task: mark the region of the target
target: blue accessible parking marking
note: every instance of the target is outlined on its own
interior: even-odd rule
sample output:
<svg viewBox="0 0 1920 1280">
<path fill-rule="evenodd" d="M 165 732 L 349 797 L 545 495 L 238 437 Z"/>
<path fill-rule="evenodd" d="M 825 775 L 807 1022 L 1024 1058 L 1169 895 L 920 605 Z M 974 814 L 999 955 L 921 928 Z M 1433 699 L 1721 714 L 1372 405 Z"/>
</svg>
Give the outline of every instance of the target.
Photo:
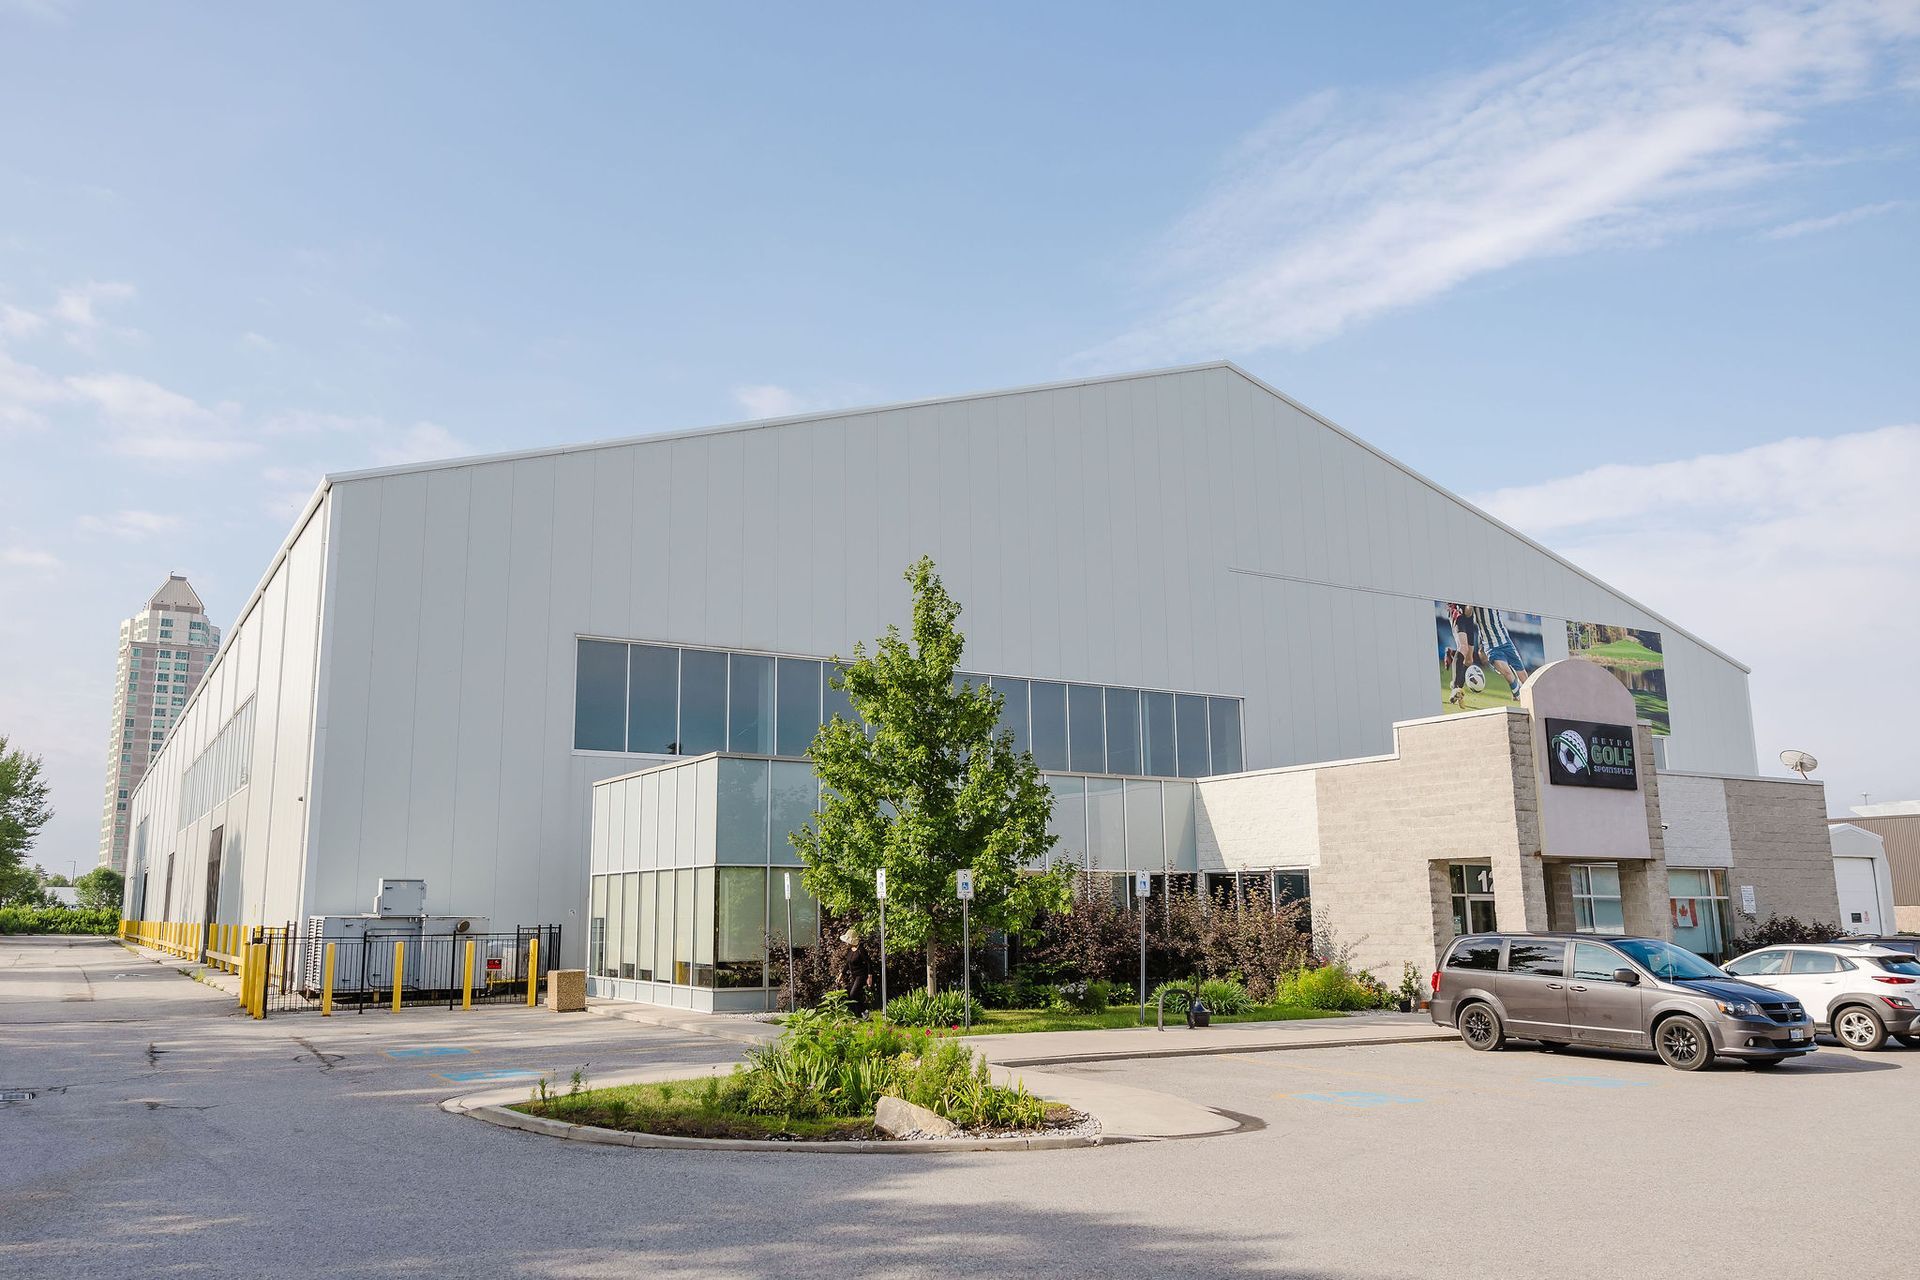
<svg viewBox="0 0 1920 1280">
<path fill-rule="evenodd" d="M 1389 1105 L 1417 1103 L 1422 1100 L 1416 1098 L 1365 1091 L 1342 1091 L 1330 1093 L 1307 1093 L 1291 1095 L 1297 1099 L 1326 1103 L 1354 1108 L 1368 1108 Z"/>
<path fill-rule="evenodd" d="M 407 1059 L 461 1055 L 471 1053 L 472 1049 L 450 1046 L 427 1046 L 386 1050 L 387 1056 L 399 1059 Z"/>
<path fill-rule="evenodd" d="M 1585 1076 L 1574 1075 L 1542 1077 L 1538 1081 L 1544 1083 L 1603 1089 L 1647 1087 L 1649 1082 L 1602 1076 Z"/>
<path fill-rule="evenodd" d="M 508 1069 L 489 1069 L 444 1073 L 439 1077 L 450 1082 L 461 1083 L 516 1080 L 521 1079 L 535 1079 L 541 1077 L 543 1073 L 531 1070 L 506 1068 Z"/>
</svg>

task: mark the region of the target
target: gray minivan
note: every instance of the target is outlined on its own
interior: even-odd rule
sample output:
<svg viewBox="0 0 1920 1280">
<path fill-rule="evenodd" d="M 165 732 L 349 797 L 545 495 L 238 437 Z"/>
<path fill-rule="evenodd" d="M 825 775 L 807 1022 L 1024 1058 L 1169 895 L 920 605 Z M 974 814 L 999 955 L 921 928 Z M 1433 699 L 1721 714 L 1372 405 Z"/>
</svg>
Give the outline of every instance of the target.
<svg viewBox="0 0 1920 1280">
<path fill-rule="evenodd" d="M 1814 1027 L 1798 1000 L 1733 978 L 1691 952 L 1660 939 L 1548 933 L 1463 935 L 1450 945 L 1432 979 L 1431 1016 L 1437 1024 L 1456 1027 L 1471 1049 L 1496 1050 L 1509 1036 L 1555 1046 L 1573 1044 L 1653 1051 L 1672 1068 L 1697 1071 L 1722 1055 L 1762 1069 L 1814 1051 Z"/>
</svg>

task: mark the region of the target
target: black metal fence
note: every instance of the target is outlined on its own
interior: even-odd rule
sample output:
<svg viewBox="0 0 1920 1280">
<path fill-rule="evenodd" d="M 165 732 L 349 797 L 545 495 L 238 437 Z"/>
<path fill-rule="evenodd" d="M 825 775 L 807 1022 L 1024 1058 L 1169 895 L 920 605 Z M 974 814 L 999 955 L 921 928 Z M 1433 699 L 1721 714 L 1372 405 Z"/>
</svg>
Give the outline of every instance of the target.
<svg viewBox="0 0 1920 1280">
<path fill-rule="evenodd" d="M 242 965 L 261 964 L 265 979 L 242 982 L 243 1003 L 250 989 L 257 992 L 260 1014 L 303 1011 L 364 1012 L 370 1008 L 441 1006 L 454 1009 L 491 1004 L 526 1004 L 559 960 L 560 925 L 524 926 L 510 933 L 426 932 L 399 921 L 327 934 L 290 925 L 247 930 Z"/>
</svg>

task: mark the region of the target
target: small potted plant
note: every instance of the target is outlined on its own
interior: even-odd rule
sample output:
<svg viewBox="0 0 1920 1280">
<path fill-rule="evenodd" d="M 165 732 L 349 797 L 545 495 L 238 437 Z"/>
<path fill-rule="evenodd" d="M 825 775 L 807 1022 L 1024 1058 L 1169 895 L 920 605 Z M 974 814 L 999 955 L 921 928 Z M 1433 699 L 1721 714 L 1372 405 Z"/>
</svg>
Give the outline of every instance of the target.
<svg viewBox="0 0 1920 1280">
<path fill-rule="evenodd" d="M 1423 986 L 1420 973 L 1412 962 L 1404 962 L 1402 976 L 1396 994 L 1396 1006 L 1399 1012 L 1416 1012 L 1425 1004 L 1422 998 Z"/>
</svg>

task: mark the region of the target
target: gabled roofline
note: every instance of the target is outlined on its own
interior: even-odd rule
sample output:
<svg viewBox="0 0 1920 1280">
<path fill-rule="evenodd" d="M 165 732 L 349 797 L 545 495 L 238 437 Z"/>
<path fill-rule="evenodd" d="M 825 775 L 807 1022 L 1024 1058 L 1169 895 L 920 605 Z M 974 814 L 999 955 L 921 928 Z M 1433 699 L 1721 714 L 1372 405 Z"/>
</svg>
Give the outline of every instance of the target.
<svg viewBox="0 0 1920 1280">
<path fill-rule="evenodd" d="M 900 411 L 1160 377 L 1213 370 L 1230 370 L 1259 383 L 1227 360 L 1071 379 L 989 390 L 751 420 L 704 427 L 646 433 L 605 440 L 329 474 L 325 483 L 354 481 L 426 471 L 564 455 L 643 444 L 731 434 L 767 428 L 869 416 Z"/>
<path fill-rule="evenodd" d="M 864 417 L 891 412 L 1215 370 L 1232 372 L 1459 507 L 1517 539 L 1746 674 L 1752 674 L 1747 664 L 1392 456 L 1231 361 L 1221 360 L 1140 371 L 1086 377 L 975 392 L 745 421 L 705 427 L 632 435 L 606 440 L 327 474 L 320 485 L 323 492 L 332 484 L 511 461 L 745 432 L 766 428 Z"/>
<path fill-rule="evenodd" d="M 1751 668 L 1736 658 L 1520 531 L 1296 400 L 1231 362 L 1221 362 L 1224 366 L 1443 497 L 1519 540 L 1570 570 L 1739 669 L 1744 674 L 1751 674 Z"/>
</svg>

